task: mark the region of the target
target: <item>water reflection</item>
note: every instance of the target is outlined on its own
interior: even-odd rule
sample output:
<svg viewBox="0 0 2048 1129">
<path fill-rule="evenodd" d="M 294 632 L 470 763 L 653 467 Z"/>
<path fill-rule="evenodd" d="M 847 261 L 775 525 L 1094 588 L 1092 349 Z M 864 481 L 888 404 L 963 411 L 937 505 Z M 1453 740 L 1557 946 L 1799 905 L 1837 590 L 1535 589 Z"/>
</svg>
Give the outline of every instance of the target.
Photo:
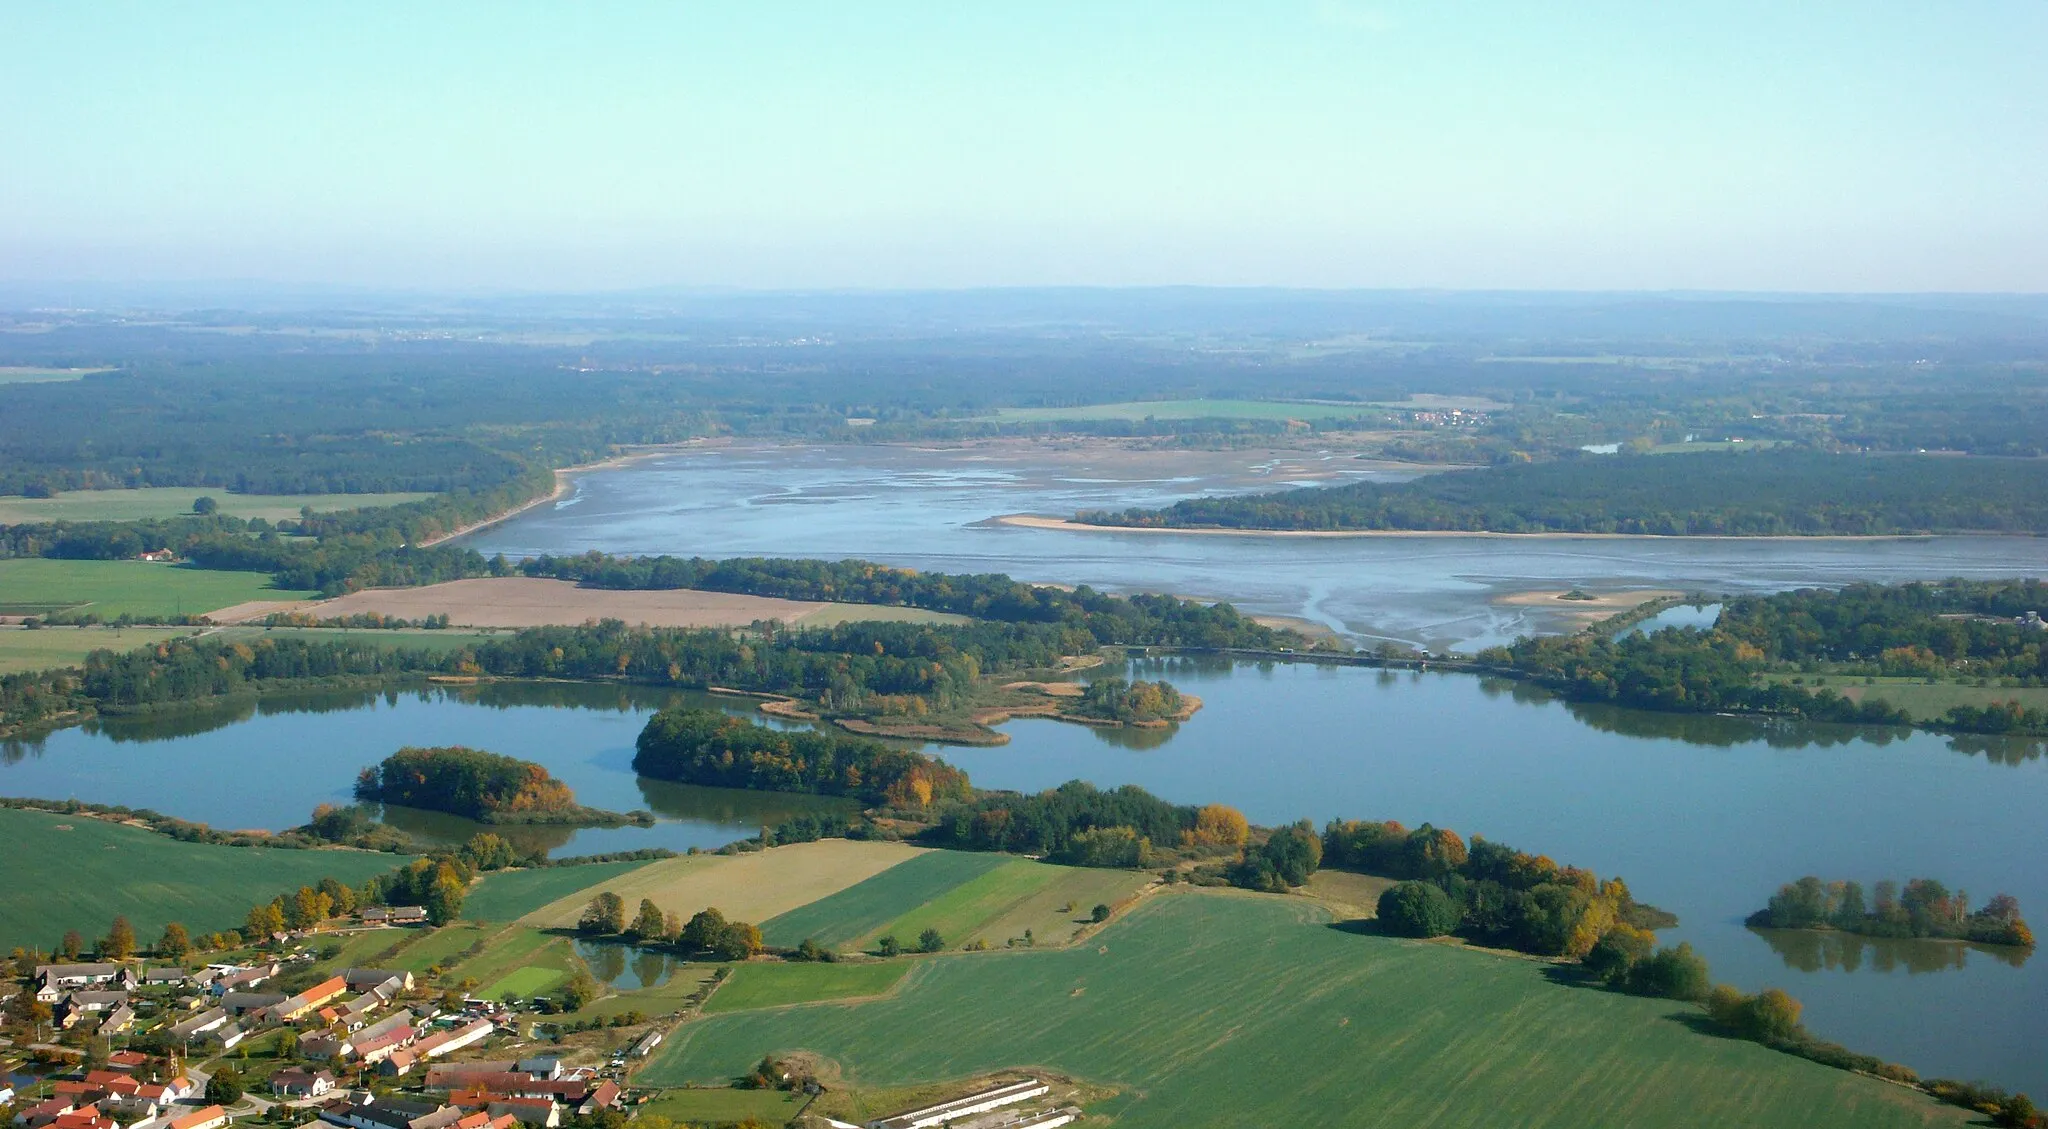
<svg viewBox="0 0 2048 1129">
<path fill-rule="evenodd" d="M 383 822 L 427 843 L 449 846 L 461 845 L 478 833 L 489 832 L 500 836 L 523 855 L 545 855 L 567 845 L 576 833 L 577 828 L 555 824 L 487 824 L 448 813 L 391 805 L 382 805 L 380 817 Z"/>
<path fill-rule="evenodd" d="M 1766 941 L 1787 967 L 1805 973 L 1832 971 L 1853 973 L 1864 970 L 1887 974 L 1899 971 L 1916 974 L 1964 969 L 1971 955 L 1986 956 L 2014 968 L 2023 966 L 2033 953 L 2031 949 L 1928 939 L 1880 938 L 1829 930 L 1753 929 L 1749 931 Z"/>
<path fill-rule="evenodd" d="M 626 991 L 659 986 L 671 976 L 680 962 L 670 955 L 615 942 L 579 940 L 574 941 L 575 952 L 589 967 L 594 977 L 617 990 Z"/>
<path fill-rule="evenodd" d="M 851 814 L 859 808 L 857 801 L 841 798 L 688 785 L 638 776 L 635 781 L 647 809 L 662 818 L 758 829 L 786 821 L 797 815 L 833 812 Z"/>
</svg>

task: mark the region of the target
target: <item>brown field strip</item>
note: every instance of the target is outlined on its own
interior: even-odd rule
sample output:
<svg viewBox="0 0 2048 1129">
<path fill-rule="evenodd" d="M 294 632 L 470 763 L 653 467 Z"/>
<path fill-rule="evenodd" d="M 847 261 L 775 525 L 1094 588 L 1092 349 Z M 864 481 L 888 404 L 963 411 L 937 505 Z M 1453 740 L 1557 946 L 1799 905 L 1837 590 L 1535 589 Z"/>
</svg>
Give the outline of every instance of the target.
<svg viewBox="0 0 2048 1129">
<path fill-rule="evenodd" d="M 830 895 L 929 851 L 899 843 L 824 840 L 729 856 L 702 854 L 658 861 L 564 897 L 524 917 L 521 923 L 542 928 L 573 926 L 590 899 L 604 889 L 621 895 L 631 912 L 643 897 L 653 900 L 659 908 L 687 917 L 702 909 L 715 906 L 729 919 L 758 923 Z"/>
<path fill-rule="evenodd" d="M 371 613 L 412 620 L 445 614 L 457 626 L 509 628 L 581 624 L 590 620 L 617 619 L 633 625 L 688 628 L 739 627 L 766 620 L 821 626 L 860 620 L 904 620 L 916 622 L 965 622 L 964 617 L 903 607 L 825 603 L 684 589 L 639 591 L 584 588 L 565 580 L 519 577 L 462 579 L 414 588 L 364 590 L 317 604 L 294 609 L 321 619 Z"/>
</svg>

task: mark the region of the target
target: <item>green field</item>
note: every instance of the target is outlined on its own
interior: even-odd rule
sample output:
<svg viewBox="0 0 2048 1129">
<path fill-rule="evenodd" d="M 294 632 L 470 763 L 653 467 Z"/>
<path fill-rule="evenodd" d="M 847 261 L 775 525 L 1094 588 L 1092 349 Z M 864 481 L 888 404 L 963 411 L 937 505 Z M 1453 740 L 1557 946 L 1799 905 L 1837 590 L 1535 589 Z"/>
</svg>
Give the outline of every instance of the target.
<svg viewBox="0 0 2048 1129">
<path fill-rule="evenodd" d="M 0 497 L 0 525 L 57 521 L 123 521 L 191 515 L 193 501 L 202 496 L 214 498 L 222 513 L 246 519 L 259 517 L 269 521 L 296 521 L 307 506 L 318 512 L 401 504 L 433 496 L 426 493 L 269 495 L 232 494 L 217 488 L 191 487 L 154 487 L 133 489 L 69 491 L 48 499 Z"/>
<path fill-rule="evenodd" d="M 2024 707 L 2036 709 L 2048 708 L 2048 687 L 2022 687 L 1978 686 L 1947 680 L 1928 685 L 1924 678 L 1883 676 L 1872 679 L 1873 685 L 1867 685 L 1864 676 L 1771 674 L 1764 676 L 1768 682 L 1789 682 L 1796 677 L 1809 689 L 1827 688 L 1853 700 L 1881 699 L 1907 712 L 1917 721 L 1937 720 L 1954 706 L 1963 705 L 1979 707 L 2017 700 Z"/>
<path fill-rule="evenodd" d="M 892 990 L 916 962 L 899 959 L 883 961 L 852 963 L 779 963 L 755 962 L 736 966 L 730 976 L 705 1003 L 705 1014 L 778 1007 L 795 1004 L 880 996 Z"/>
<path fill-rule="evenodd" d="M 0 614 L 42 614 L 63 609 L 95 613 L 108 620 L 124 613 L 139 615 L 202 614 L 248 601 L 309 599 L 316 593 L 273 588 L 268 573 L 219 571 L 135 561 L 94 561 L 29 558 L 0 560 Z"/>
<path fill-rule="evenodd" d="M 486 930 L 481 927 L 467 924 L 451 924 L 433 930 L 416 942 L 408 946 L 392 963 L 393 967 L 422 974 L 435 965 L 447 966 L 459 955 L 487 935 Z"/>
<path fill-rule="evenodd" d="M 567 979 L 568 974 L 558 969 L 534 966 L 515 969 L 480 989 L 482 997 L 492 999 L 527 998 L 548 993 Z"/>
<path fill-rule="evenodd" d="M 916 856 L 851 886 L 760 923 L 765 942 L 773 947 L 794 947 L 807 937 L 827 947 L 843 947 L 972 879 L 1015 861 L 1012 856 L 956 851 L 935 851 Z M 901 939 L 908 945 L 916 940 L 914 936 Z"/>
<path fill-rule="evenodd" d="M 781 1125 L 794 1119 L 807 1100 L 801 1094 L 771 1090 L 740 1090 L 725 1088 L 669 1090 L 638 1108 L 641 1115 L 653 1114 L 690 1124 L 740 1122 L 750 1118 L 764 1125 Z"/>
<path fill-rule="evenodd" d="M 390 871 L 403 860 L 395 856 L 355 851 L 275 850 L 186 843 L 142 829 L 91 818 L 0 808 L 0 841 L 8 844 L 6 879 L 0 882 L 0 952 L 18 945 L 52 946 L 68 928 L 91 940 L 104 934 L 115 914 L 127 915 L 142 940 L 153 941 L 168 921 L 178 920 L 195 933 L 239 928 L 251 904 L 330 876 L 357 886 L 370 876 Z"/>
<path fill-rule="evenodd" d="M 60 382 L 78 380 L 87 375 L 111 370 L 103 368 L 55 368 L 32 366 L 0 366 L 0 384 Z"/>
<path fill-rule="evenodd" d="M 979 938 L 991 947 L 1002 947 L 1030 930 L 1036 944 L 1061 944 L 1086 923 L 1094 904 L 1114 904 L 1130 896 L 1151 880 L 1149 874 L 1119 870 L 1067 867 L 1016 858 L 1006 864 L 976 876 L 855 940 L 859 947 L 869 947 L 882 936 L 893 935 L 907 946 L 927 928 L 937 929 L 950 948 L 959 948 Z"/>
<path fill-rule="evenodd" d="M 960 625 L 972 622 L 971 617 L 934 610 L 888 605 L 831 603 L 813 612 L 799 616 L 796 622 L 805 628 L 837 626 L 848 623 L 873 622 L 899 622 L 946 625 Z"/>
<path fill-rule="evenodd" d="M 333 971 L 354 967 L 376 967 L 369 958 L 381 953 L 404 940 L 417 936 L 416 931 L 372 928 L 344 935 L 326 938 L 324 942 L 336 944 L 340 950 L 333 958 L 323 958 L 323 967 Z"/>
<path fill-rule="evenodd" d="M 452 985 L 468 979 L 476 981 L 476 994 L 491 998 L 502 998 L 508 994 L 523 997 L 546 993 L 567 979 L 581 965 L 568 939 L 527 928 L 509 928 L 495 935 L 483 951 L 444 971 L 442 982 Z"/>
<path fill-rule="evenodd" d="M 1086 944 L 1060 950 L 932 957 L 892 996 L 859 1004 L 721 1014 L 683 1025 L 635 1080 L 655 1086 L 724 1081 L 768 1052 L 805 1049 L 838 1062 L 850 1084 L 873 1088 L 936 1081 L 1031 1065 L 1124 1090 L 1089 1112 L 1115 1116 L 1118 1129 L 1218 1126 L 1570 1127 L 1877 1126 L 1964 1125 L 1971 1115 L 1905 1089 L 1694 1029 L 1696 1007 L 1552 983 L 1539 962 L 1342 931 L 1309 899 L 1189 891 L 1153 897 Z"/>
<path fill-rule="evenodd" d="M 79 665 L 87 654 L 98 649 L 129 650 L 194 632 L 192 628 L 159 628 L 53 627 L 33 630 L 10 626 L 0 626 L 0 674 Z M 5 590 L 0 588 L 0 598 L 4 598 Z"/>
<path fill-rule="evenodd" d="M 512 870 L 486 874 L 464 900 L 463 917 L 473 921 L 510 922 L 566 896 L 606 882 L 620 875 L 649 864 L 640 861 Z"/>
</svg>

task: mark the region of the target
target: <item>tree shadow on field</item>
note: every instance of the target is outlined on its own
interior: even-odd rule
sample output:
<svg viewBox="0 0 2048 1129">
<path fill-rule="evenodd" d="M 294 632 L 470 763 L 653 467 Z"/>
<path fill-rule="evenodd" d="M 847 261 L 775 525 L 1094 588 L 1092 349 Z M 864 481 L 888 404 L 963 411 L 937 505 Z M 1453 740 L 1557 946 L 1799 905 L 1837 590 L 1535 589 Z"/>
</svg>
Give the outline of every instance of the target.
<svg viewBox="0 0 2048 1129">
<path fill-rule="evenodd" d="M 1395 935 L 1384 931 L 1376 919 L 1368 918 L 1356 918 L 1326 923 L 1326 928 L 1353 935 L 1393 937 Z"/>
</svg>

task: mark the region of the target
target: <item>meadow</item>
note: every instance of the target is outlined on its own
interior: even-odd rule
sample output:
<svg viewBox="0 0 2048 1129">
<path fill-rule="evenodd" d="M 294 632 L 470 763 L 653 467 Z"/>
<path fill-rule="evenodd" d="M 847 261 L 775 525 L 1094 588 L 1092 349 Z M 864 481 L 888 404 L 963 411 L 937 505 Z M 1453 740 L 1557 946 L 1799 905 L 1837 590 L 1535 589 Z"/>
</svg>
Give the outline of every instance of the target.
<svg viewBox="0 0 2048 1129">
<path fill-rule="evenodd" d="M 973 879 L 1012 863 L 1011 856 L 955 851 L 931 851 L 918 856 L 845 888 L 759 922 L 764 940 L 770 946 L 793 947 L 808 938 L 827 948 L 845 947 Z M 899 938 L 906 947 L 916 942 L 916 934 Z"/>
<path fill-rule="evenodd" d="M 494 935 L 480 952 L 445 969 L 442 982 L 453 985 L 464 980 L 476 981 L 472 994 L 487 998 L 526 997 L 549 992 L 569 978 L 573 971 L 583 966 L 568 939 L 529 928 L 508 928 Z M 471 936 L 462 947 L 474 942 Z"/>
<path fill-rule="evenodd" d="M 192 633 L 192 628 L 160 628 L 58 627 L 27 629 L 11 626 L 0 626 L 0 674 L 4 674 L 79 665 L 88 654 L 99 649 L 126 651 Z"/>
<path fill-rule="evenodd" d="M 886 924 L 855 940 L 852 947 L 869 948 L 883 936 L 893 935 L 908 946 L 927 928 L 936 929 L 952 949 L 980 940 L 991 947 L 1003 947 L 1012 941 L 1022 941 L 1029 932 L 1033 944 L 1054 945 L 1065 943 L 1090 923 L 1090 912 L 1096 904 L 1115 905 L 1130 898 L 1151 881 L 1150 873 L 1112 869 L 1068 867 L 1025 859 L 1013 859 L 949 889 Z"/>
<path fill-rule="evenodd" d="M 1222 1125 L 1320 1125 L 1432 1127 L 1809 1126 L 1893 1127 L 1965 1124 L 1971 1115 L 1902 1088 L 1701 1031 L 1693 1006 L 1553 983 L 1543 964 L 1434 943 L 1396 940 L 1332 927 L 1328 913 L 1308 899 L 1191 891 L 1155 896 L 1086 944 L 1063 949 L 930 958 L 897 992 L 856 1004 L 726 1013 L 691 1022 L 674 1033 L 636 1080 L 650 1086 L 724 1082 L 768 1052 L 807 1050 L 837 1063 L 843 1088 L 904 1086 L 1029 1065 L 1120 1088 L 1120 1094 L 1091 1108 L 1125 1129 Z"/>
<path fill-rule="evenodd" d="M 122 614 L 145 615 L 201 614 L 251 601 L 286 601 L 312 598 L 315 593 L 274 588 L 266 573 L 208 570 L 139 561 L 102 561 L 25 558 L 0 561 L 0 615 L 39 615 L 62 610 L 94 613 L 109 620 Z"/>
<path fill-rule="evenodd" d="M 214 498 L 221 513 L 245 519 L 261 518 L 273 522 L 298 520 L 306 507 L 318 512 L 396 505 L 433 496 L 423 493 L 252 495 L 198 487 L 149 487 L 130 489 L 68 491 L 47 499 L 12 497 L 0 498 L 0 525 L 60 521 L 129 521 L 191 515 L 193 503 L 201 496 Z"/>
<path fill-rule="evenodd" d="M 194 933 L 239 928 L 251 904 L 331 876 L 354 885 L 397 866 L 403 858 L 361 851 L 279 850 L 186 843 L 140 828 L 79 816 L 0 808 L 0 839 L 9 845 L 7 877 L 0 885 L 0 952 L 17 945 L 50 946 L 70 928 L 89 939 L 104 935 L 114 915 L 127 915 L 141 940 L 152 942 L 170 920 L 182 922 Z"/>
<path fill-rule="evenodd" d="M 826 840 L 734 855 L 699 854 L 656 861 L 612 879 L 596 882 L 523 916 L 521 923 L 539 928 L 574 927 L 591 898 L 605 889 L 621 895 L 631 912 L 643 897 L 686 918 L 700 910 L 715 906 L 729 919 L 759 923 L 824 898 L 931 851 L 898 843 Z"/>
<path fill-rule="evenodd" d="M 648 865 L 639 861 L 497 871 L 486 874 L 464 899 L 463 919 L 484 922 L 512 922 L 551 903 Z"/>
<path fill-rule="evenodd" d="M 887 961 L 822 963 L 749 963 L 736 966 L 727 980 L 712 995 L 703 1008 L 706 1014 L 779 1007 L 797 1004 L 875 997 L 889 993 L 905 977 L 916 961 L 900 959 Z"/>
</svg>

